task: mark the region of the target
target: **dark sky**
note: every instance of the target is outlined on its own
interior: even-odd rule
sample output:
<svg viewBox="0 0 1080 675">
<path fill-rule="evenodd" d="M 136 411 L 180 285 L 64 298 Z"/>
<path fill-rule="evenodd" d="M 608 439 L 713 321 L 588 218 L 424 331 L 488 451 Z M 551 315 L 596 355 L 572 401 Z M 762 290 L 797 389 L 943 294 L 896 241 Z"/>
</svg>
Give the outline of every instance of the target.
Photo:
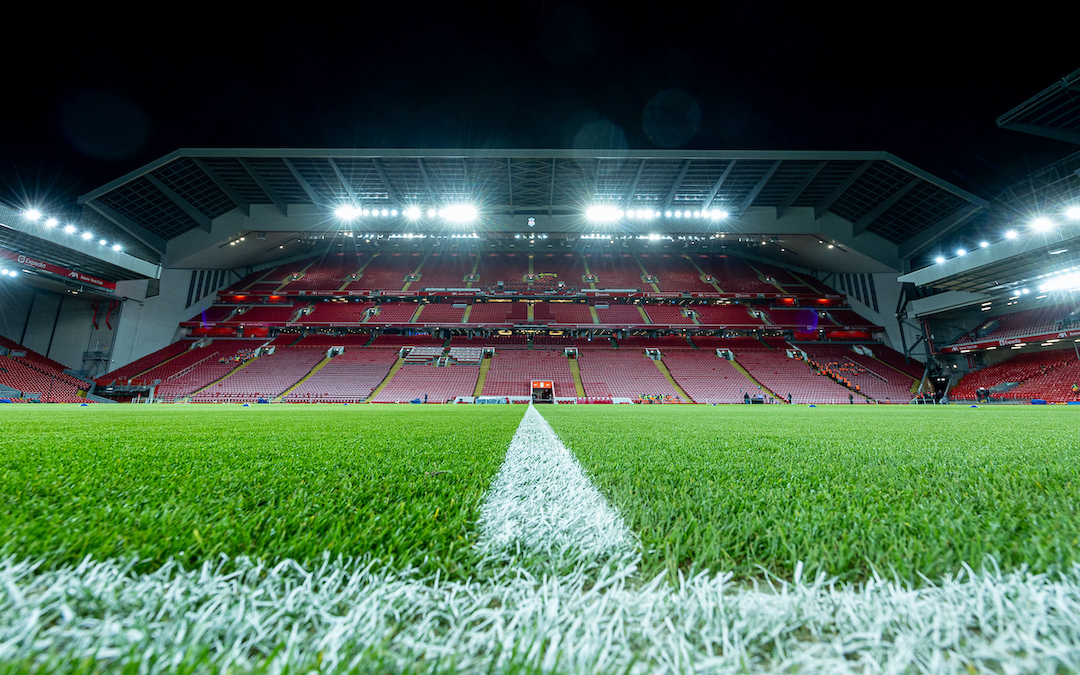
<svg viewBox="0 0 1080 675">
<path fill-rule="evenodd" d="M 180 147 L 365 147 L 799 149 L 887 151 L 987 198 L 1070 147 L 996 127 L 995 118 L 1080 66 L 1068 40 L 1050 38 L 1054 27 L 1035 19 L 983 17 L 885 5 L 825 15 L 817 2 L 797 5 L 710 3 L 711 9 L 692 9 L 689 4 L 611 5 L 524 1 L 500 7 L 397 2 L 340 9 L 291 3 L 278 10 L 249 8 L 241 16 L 218 7 L 148 6 L 109 15 L 95 6 L 79 15 L 46 6 L 4 45 L 9 64 L 0 140 L 0 199 L 20 205 L 33 200 L 54 208 L 73 208 L 75 197 Z"/>
</svg>

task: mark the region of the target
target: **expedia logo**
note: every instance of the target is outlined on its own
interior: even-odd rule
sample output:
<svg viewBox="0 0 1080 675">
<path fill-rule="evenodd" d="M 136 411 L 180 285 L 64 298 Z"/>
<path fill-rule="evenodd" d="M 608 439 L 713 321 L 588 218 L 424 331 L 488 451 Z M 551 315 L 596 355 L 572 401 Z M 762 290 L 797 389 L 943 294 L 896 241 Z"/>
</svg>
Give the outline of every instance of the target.
<svg viewBox="0 0 1080 675">
<path fill-rule="evenodd" d="M 1019 339 L 1003 339 L 998 342 L 999 346 L 1003 346 L 1020 343 L 1022 341 Z"/>
<path fill-rule="evenodd" d="M 46 267 L 46 263 L 29 258 L 23 255 L 19 255 L 16 261 L 20 264 L 24 264 L 28 266 L 43 269 Z"/>
</svg>

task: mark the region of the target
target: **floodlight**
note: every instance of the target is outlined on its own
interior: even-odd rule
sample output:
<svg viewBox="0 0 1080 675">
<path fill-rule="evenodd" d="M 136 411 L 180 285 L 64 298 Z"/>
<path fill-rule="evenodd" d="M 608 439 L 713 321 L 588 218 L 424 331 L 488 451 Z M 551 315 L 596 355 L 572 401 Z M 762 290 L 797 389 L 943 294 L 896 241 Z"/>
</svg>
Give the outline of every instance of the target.
<svg viewBox="0 0 1080 675">
<path fill-rule="evenodd" d="M 427 213 L 429 218 L 433 218 L 437 215 L 437 211 L 433 208 L 429 208 L 428 212 Z"/>
<path fill-rule="evenodd" d="M 48 218 L 44 223 L 47 227 L 52 228 L 57 226 L 60 222 L 55 218 Z"/>
<path fill-rule="evenodd" d="M 335 210 L 335 214 L 340 218 L 344 220 L 350 221 L 355 219 L 361 215 L 361 210 L 352 205 L 342 205 Z"/>
<path fill-rule="evenodd" d="M 683 217 L 682 216 L 682 212 L 680 210 L 676 210 L 674 213 L 674 217 L 679 218 Z"/>
<path fill-rule="evenodd" d="M 978 245 L 982 248 L 986 248 L 989 246 L 989 242 L 987 241 L 981 241 Z"/>
<path fill-rule="evenodd" d="M 87 231 L 84 231 L 81 236 L 83 240 L 90 240 L 93 236 L 91 232 Z"/>
<path fill-rule="evenodd" d="M 1066 217 L 1071 220 L 1080 220 L 1080 206 L 1072 206 L 1067 209 L 1065 213 Z"/>
<path fill-rule="evenodd" d="M 1032 229 L 1043 232 L 1050 230 L 1053 226 L 1053 222 L 1048 218 L 1044 217 L 1040 217 L 1031 221 L 1030 225 Z"/>
<path fill-rule="evenodd" d="M 944 263 L 946 260 L 944 256 L 938 256 L 935 258 L 935 262 L 939 264 Z"/>
<path fill-rule="evenodd" d="M 410 206 L 405 209 L 404 214 L 408 219 L 413 220 L 419 219 L 421 216 L 421 211 L 419 207 L 415 206 Z"/>
<path fill-rule="evenodd" d="M 75 225 L 67 224 L 69 225 L 65 226 L 64 231 L 69 234 L 73 234 L 76 230 L 77 229 L 73 226 Z"/>
<path fill-rule="evenodd" d="M 966 249 L 962 248 L 958 248 L 956 251 L 956 255 L 959 256 L 963 256 L 967 253 Z"/>
<path fill-rule="evenodd" d="M 26 219 L 33 221 L 37 221 L 42 217 L 42 213 L 37 209 L 29 209 L 23 214 Z"/>
<path fill-rule="evenodd" d="M 443 217 L 451 222 L 462 224 L 472 222 L 477 218 L 478 213 L 476 208 L 469 204 L 457 204 L 444 208 L 440 213 Z"/>
<path fill-rule="evenodd" d="M 715 220 L 723 219 L 728 217 L 728 212 L 723 210 L 713 209 L 709 211 L 709 215 L 710 219 Z"/>
<path fill-rule="evenodd" d="M 1074 289 L 1080 285 L 1080 273 L 1072 273 L 1059 275 L 1050 279 L 1045 283 L 1039 286 L 1039 291 L 1049 291 L 1067 289 Z"/>
<path fill-rule="evenodd" d="M 1018 234 L 1015 230 L 1010 230 L 1005 233 L 1006 238 L 1011 240 L 1017 238 Z"/>
<path fill-rule="evenodd" d="M 593 222 L 613 222 L 619 219 L 619 210 L 612 206 L 604 205 L 593 205 L 588 208 L 586 212 L 586 218 Z"/>
<path fill-rule="evenodd" d="M 105 239 L 100 239 L 99 241 L 99 245 L 104 246 L 108 243 L 107 242 Z"/>
<path fill-rule="evenodd" d="M 384 208 L 381 212 L 381 215 L 384 216 L 384 217 L 389 215 L 389 210 Z"/>
<path fill-rule="evenodd" d="M 113 249 L 111 250 L 118 252 L 122 251 L 122 247 L 118 244 L 114 244 L 111 248 Z"/>
<path fill-rule="evenodd" d="M 395 216 L 395 218 L 398 214 L 398 213 L 397 209 L 392 209 L 390 213 L 391 216 Z"/>
</svg>

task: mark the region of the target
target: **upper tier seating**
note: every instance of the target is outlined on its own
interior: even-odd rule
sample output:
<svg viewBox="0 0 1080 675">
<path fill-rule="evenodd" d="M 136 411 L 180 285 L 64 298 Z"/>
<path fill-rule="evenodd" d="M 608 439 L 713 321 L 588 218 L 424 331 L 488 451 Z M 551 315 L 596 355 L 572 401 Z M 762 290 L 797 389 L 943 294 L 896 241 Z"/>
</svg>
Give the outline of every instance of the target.
<svg viewBox="0 0 1080 675">
<path fill-rule="evenodd" d="M 599 319 L 600 324 L 611 326 L 640 325 L 647 325 L 648 321 L 642 315 L 638 306 L 615 303 L 614 302 L 606 307 L 596 306 L 595 310 Z"/>
<path fill-rule="evenodd" d="M 481 254 L 477 271 L 480 280 L 472 287 L 496 287 L 497 282 L 502 281 L 507 288 L 522 288 L 526 285 L 524 279 L 529 269 L 529 262 L 527 253 L 509 252 L 486 252 Z"/>
<path fill-rule="evenodd" d="M 733 293 L 778 293 L 779 289 L 775 286 L 760 279 L 758 273 L 744 260 L 735 256 L 720 254 L 700 254 L 695 257 L 695 261 L 705 272 L 717 278 L 717 284 L 724 292 Z"/>
<path fill-rule="evenodd" d="M 765 325 L 763 321 L 749 313 L 746 306 L 737 304 L 699 305 L 691 305 L 690 308 L 697 312 L 698 323 L 705 326 L 719 326 L 735 328 L 748 327 L 760 327 Z"/>
<path fill-rule="evenodd" d="M 430 324 L 457 324 L 461 323 L 466 307 L 454 307 L 452 303 L 433 303 L 424 305 L 418 319 L 419 323 Z"/>
<path fill-rule="evenodd" d="M 357 280 L 349 283 L 344 289 L 349 290 L 373 290 L 394 291 L 401 290 L 406 283 L 406 277 L 415 271 L 422 261 L 422 253 L 398 252 L 390 253 L 380 251 L 363 267 L 362 276 Z"/>
<path fill-rule="evenodd" d="M 233 316 L 225 324 L 270 323 L 288 323 L 299 307 L 291 304 L 286 305 L 264 306 L 253 306 Z"/>
<path fill-rule="evenodd" d="M 411 322 L 412 317 L 417 310 L 418 304 L 410 302 L 392 302 L 378 305 L 378 312 L 369 318 L 367 324 L 402 324 Z"/>
<path fill-rule="evenodd" d="M 420 270 L 421 277 L 419 281 L 410 285 L 410 289 L 441 288 L 467 288 L 469 283 L 465 279 L 467 275 L 471 273 L 477 261 L 478 254 L 466 252 L 446 251 L 437 251 L 430 254 L 423 264 Z"/>
<path fill-rule="evenodd" d="M 313 305 L 313 309 L 309 314 L 299 317 L 298 322 L 306 325 L 317 324 L 325 324 L 352 325 L 359 324 L 365 317 L 365 312 L 376 304 L 370 301 L 331 302 L 318 302 Z"/>
<path fill-rule="evenodd" d="M 652 323 L 656 324 L 671 325 L 694 325 L 693 318 L 684 315 L 684 308 L 677 305 L 664 305 L 648 304 L 643 306 Z"/>
<path fill-rule="evenodd" d="M 554 323 L 559 324 L 570 324 L 577 325 L 594 323 L 592 315 L 587 304 L 579 303 L 552 302 L 548 303 L 550 312 Z"/>
<path fill-rule="evenodd" d="M 365 259 L 360 254 L 354 253 L 347 254 L 341 253 L 329 255 L 313 264 L 304 271 L 304 275 L 300 280 L 290 282 L 283 290 L 289 291 L 310 290 L 336 290 L 346 282 L 351 274 L 358 272 Z"/>
<path fill-rule="evenodd" d="M 563 253 L 539 252 L 533 255 L 533 272 L 535 279 L 531 285 L 536 290 L 556 288 L 559 282 L 563 282 L 566 287 L 575 288 L 587 287 L 582 280 L 585 270 L 581 255 L 574 253 Z"/>
<path fill-rule="evenodd" d="M 661 291 L 703 292 L 716 293 L 718 289 L 713 285 L 702 280 L 701 273 L 691 260 L 680 254 L 655 254 L 648 257 L 642 255 L 641 260 L 648 272 L 657 278 L 657 285 Z"/>
<path fill-rule="evenodd" d="M 472 305 L 468 319 L 469 324 L 503 325 L 507 323 L 507 318 L 511 308 L 511 303 L 501 302 L 488 302 L 486 303 L 476 303 Z"/>
<path fill-rule="evenodd" d="M 598 278 L 594 285 L 599 289 L 628 289 L 639 290 L 646 289 L 651 290 L 650 286 L 642 281 L 643 272 L 636 258 L 628 253 L 619 253 L 596 253 L 586 254 L 585 259 L 590 273 Z"/>
</svg>

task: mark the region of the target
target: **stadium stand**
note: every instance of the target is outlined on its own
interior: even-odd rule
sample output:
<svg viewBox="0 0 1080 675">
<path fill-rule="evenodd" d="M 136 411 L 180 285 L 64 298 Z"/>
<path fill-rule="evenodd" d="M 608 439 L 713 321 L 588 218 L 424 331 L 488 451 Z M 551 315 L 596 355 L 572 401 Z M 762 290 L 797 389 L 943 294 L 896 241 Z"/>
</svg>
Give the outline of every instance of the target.
<svg viewBox="0 0 1080 675">
<path fill-rule="evenodd" d="M 657 368 L 655 363 L 640 350 L 634 349 L 621 349 L 617 350 L 585 350 L 579 352 L 578 361 L 582 383 L 587 397 L 594 398 L 624 398 L 636 400 L 643 396 L 660 396 L 677 397 L 678 393 L 671 384 Z"/>
<path fill-rule="evenodd" d="M 299 383 L 281 399 L 284 403 L 355 403 L 367 400 L 370 395 L 383 381 L 398 358 L 396 351 L 383 349 L 349 349 L 332 358 L 321 368 Z"/>
<path fill-rule="evenodd" d="M 508 350 L 500 348 L 493 356 L 483 387 L 482 396 L 527 396 L 531 394 L 529 383 L 533 380 L 553 381 L 556 397 L 574 396 L 576 391 L 573 375 L 568 364 L 566 356 L 557 351 Z"/>
</svg>

